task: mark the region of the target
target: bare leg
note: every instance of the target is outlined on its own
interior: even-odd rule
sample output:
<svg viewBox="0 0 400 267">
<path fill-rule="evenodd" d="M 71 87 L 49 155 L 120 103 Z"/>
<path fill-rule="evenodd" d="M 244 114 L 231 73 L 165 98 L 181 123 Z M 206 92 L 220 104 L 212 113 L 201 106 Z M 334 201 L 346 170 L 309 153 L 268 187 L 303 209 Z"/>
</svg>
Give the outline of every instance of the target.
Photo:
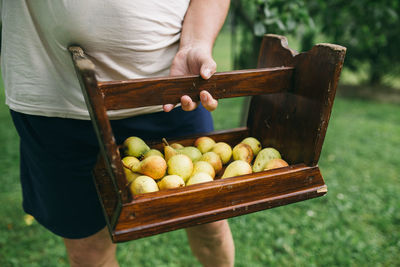
<svg viewBox="0 0 400 267">
<path fill-rule="evenodd" d="M 186 230 L 192 252 L 198 259 L 203 266 L 208 267 L 230 267 L 234 266 L 234 245 L 232 235 L 227 220 L 220 221 L 188 228 Z"/>
<path fill-rule="evenodd" d="M 116 250 L 116 244 L 113 244 L 109 236 L 107 228 L 105 228 L 93 235 L 86 238 L 78 239 L 64 239 L 64 241 L 68 254 L 71 267 L 83 266 L 87 267 L 94 266 L 98 267 L 102 266 L 109 267 L 114 267 L 119 266 L 115 256 Z"/>
</svg>

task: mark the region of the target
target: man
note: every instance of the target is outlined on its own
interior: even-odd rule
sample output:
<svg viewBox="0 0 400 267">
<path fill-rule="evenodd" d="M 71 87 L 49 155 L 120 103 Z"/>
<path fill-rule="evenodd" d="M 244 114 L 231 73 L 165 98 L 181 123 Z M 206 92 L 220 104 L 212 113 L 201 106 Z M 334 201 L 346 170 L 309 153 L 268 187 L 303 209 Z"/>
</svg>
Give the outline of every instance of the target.
<svg viewBox="0 0 400 267">
<path fill-rule="evenodd" d="M 6 101 L 20 137 L 21 153 L 21 181 L 23 192 L 23 207 L 26 212 L 33 215 L 39 223 L 64 239 L 71 266 L 118 266 L 115 256 L 116 246 L 110 240 L 90 175 L 98 150 L 98 146 L 67 48 L 71 44 L 80 44 L 96 65 L 96 74 L 99 81 L 170 75 L 199 74 L 206 80 L 216 71 L 216 65 L 212 57 L 212 48 L 217 35 L 225 19 L 229 6 L 229 0 L 183 0 L 169 1 L 147 0 L 88 0 L 82 1 L 74 0 L 54 1 L 4 0 L 0 2 L 3 27 L 2 71 L 6 92 Z M 187 129 L 182 134 L 206 132 L 212 130 L 212 122 L 209 112 L 217 108 L 217 101 L 206 91 L 200 93 L 201 105 L 197 106 L 188 96 L 181 96 L 181 107 L 175 108 L 173 104 L 109 112 L 115 134 L 119 143 L 132 132 L 144 138 L 175 137 L 178 129 Z M 187 229 L 188 238 L 193 252 L 204 266 L 233 266 L 234 248 L 228 223 L 224 220 Z"/>
</svg>

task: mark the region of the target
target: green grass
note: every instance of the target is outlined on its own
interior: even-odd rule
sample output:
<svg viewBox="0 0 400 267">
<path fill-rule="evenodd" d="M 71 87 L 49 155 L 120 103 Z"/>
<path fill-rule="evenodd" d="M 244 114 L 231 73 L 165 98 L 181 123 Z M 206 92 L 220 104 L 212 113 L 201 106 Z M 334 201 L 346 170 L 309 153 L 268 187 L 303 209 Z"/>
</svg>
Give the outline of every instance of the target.
<svg viewBox="0 0 400 267">
<path fill-rule="evenodd" d="M 236 249 L 236 266 L 376 266 L 400 266 L 400 214 L 399 209 L 400 193 L 400 106 L 375 102 L 337 98 L 334 107 L 319 164 L 329 190 L 325 197 L 319 198 L 234 218 L 229 219 L 235 241 Z M 21 192 L 19 186 L 18 155 L 18 139 L 5 105 L 1 103 L 0 108 L 0 152 L 0 247 L 0 266 L 67 266 L 67 260 L 61 239 L 52 235 L 35 222 L 29 226 L 25 224 L 21 207 Z M 192 258 L 183 229 L 176 231 L 120 244 L 117 256 L 122 266 L 201 266 Z M 241 100 L 232 99 L 221 104 L 214 114 L 217 129 L 225 129 L 240 126 Z M 218 58 L 217 62 L 221 66 L 226 58 Z M 4 102 L 3 91 L 0 95 L 0 102 Z"/>
</svg>

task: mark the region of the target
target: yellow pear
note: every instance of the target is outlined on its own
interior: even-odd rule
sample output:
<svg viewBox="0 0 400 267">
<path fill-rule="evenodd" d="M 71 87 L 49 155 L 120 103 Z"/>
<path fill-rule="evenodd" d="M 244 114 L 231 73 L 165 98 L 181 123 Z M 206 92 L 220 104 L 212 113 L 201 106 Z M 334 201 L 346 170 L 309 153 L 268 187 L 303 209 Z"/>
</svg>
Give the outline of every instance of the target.
<svg viewBox="0 0 400 267">
<path fill-rule="evenodd" d="M 138 173 L 133 172 L 129 169 L 124 167 L 123 169 L 124 169 L 125 176 L 127 181 L 127 185 L 128 184 L 135 180 L 137 177 L 143 175 Z"/>
<path fill-rule="evenodd" d="M 187 185 L 189 185 L 201 183 L 212 181 L 213 181 L 213 179 L 208 173 L 200 172 L 199 172 L 190 177 L 186 184 Z"/>
<path fill-rule="evenodd" d="M 201 154 L 200 150 L 193 146 L 187 146 L 179 149 L 177 149 L 178 153 L 184 154 L 190 157 L 193 163 L 199 160 L 202 155 L 202 152 Z"/>
<path fill-rule="evenodd" d="M 160 190 L 175 188 L 181 187 L 185 186 L 185 183 L 181 176 L 175 175 L 168 175 L 164 177 L 157 183 L 157 184 Z"/>
<path fill-rule="evenodd" d="M 172 143 L 170 146 L 175 149 L 180 149 L 185 147 L 181 144 L 177 143 Z"/>
<path fill-rule="evenodd" d="M 200 159 L 198 160 L 201 161 L 205 161 L 209 163 L 213 166 L 214 169 L 216 174 L 222 169 L 222 161 L 219 155 L 214 152 L 210 151 L 205 153 L 204 153 Z"/>
<path fill-rule="evenodd" d="M 252 173 L 252 169 L 251 165 L 247 162 L 242 160 L 237 160 L 230 163 L 225 170 L 221 178 L 221 179 L 238 176 Z"/>
<path fill-rule="evenodd" d="M 140 138 L 135 136 L 131 136 L 124 140 L 122 147 L 123 147 L 124 154 L 129 156 L 133 156 L 140 159 L 146 152 L 150 150 L 150 149 L 146 143 Z"/>
<path fill-rule="evenodd" d="M 126 157 L 122 158 L 122 163 L 124 167 L 130 169 L 136 164 L 140 162 L 136 157 L 130 156 L 124 156 Z"/>
<path fill-rule="evenodd" d="M 154 155 L 153 155 L 144 159 L 138 163 L 134 165 L 131 169 L 133 172 L 137 172 L 151 177 L 152 178 L 156 180 L 161 178 L 165 175 L 167 167 L 166 161 L 162 157 Z"/>
<path fill-rule="evenodd" d="M 264 168 L 264 170 L 269 170 L 284 167 L 289 166 L 287 162 L 285 160 L 278 158 L 274 159 L 273 159 L 269 161 L 268 161 Z"/>
<path fill-rule="evenodd" d="M 200 137 L 195 140 L 194 145 L 195 146 L 199 149 L 202 154 L 206 153 L 206 152 L 210 151 L 215 144 L 216 143 L 211 137 L 203 136 L 204 137 Z"/>
<path fill-rule="evenodd" d="M 164 153 L 165 159 L 168 163 L 168 161 L 172 156 L 179 154 L 177 150 L 168 145 L 169 146 L 164 146 Z"/>
<path fill-rule="evenodd" d="M 177 175 L 179 176 L 186 182 L 188 178 L 189 178 L 193 171 L 193 163 L 191 159 L 186 155 L 182 154 L 178 154 L 173 156 L 168 160 L 167 164 L 168 168 L 167 172 L 171 175 Z"/>
<path fill-rule="evenodd" d="M 164 157 L 164 156 L 159 150 L 155 149 L 151 149 L 143 155 L 143 158 L 146 158 L 152 155 L 155 155 L 159 156 Z"/>
<path fill-rule="evenodd" d="M 233 149 L 232 154 L 233 160 L 243 160 L 249 163 L 249 164 L 252 162 L 253 158 L 253 151 L 251 147 L 247 144 L 243 143 L 238 143 Z"/>
<path fill-rule="evenodd" d="M 208 173 L 213 179 L 215 176 L 215 171 L 212 165 L 209 163 L 205 161 L 198 161 L 194 163 L 194 168 L 192 174 L 193 175 L 196 173 L 203 172 Z"/>
<path fill-rule="evenodd" d="M 220 157 L 222 161 L 223 165 L 224 164 L 228 163 L 231 158 L 232 154 L 232 149 L 230 145 L 224 142 L 218 142 L 212 147 L 211 151 L 217 153 Z"/>
<path fill-rule="evenodd" d="M 252 137 L 247 137 L 240 142 L 243 143 L 250 145 L 253 151 L 253 155 L 256 156 L 262 148 L 261 142 L 256 139 L 257 138 Z"/>
<path fill-rule="evenodd" d="M 138 177 L 131 183 L 130 188 L 131 193 L 134 195 L 159 191 L 159 189 L 156 182 L 152 178 L 148 176 L 143 175 Z"/>
<path fill-rule="evenodd" d="M 253 165 L 253 172 L 259 172 L 264 170 L 267 163 L 271 160 L 275 158 L 281 158 L 279 151 L 274 148 L 270 147 L 269 147 L 261 150 L 256 157 L 256 158 Z"/>
</svg>

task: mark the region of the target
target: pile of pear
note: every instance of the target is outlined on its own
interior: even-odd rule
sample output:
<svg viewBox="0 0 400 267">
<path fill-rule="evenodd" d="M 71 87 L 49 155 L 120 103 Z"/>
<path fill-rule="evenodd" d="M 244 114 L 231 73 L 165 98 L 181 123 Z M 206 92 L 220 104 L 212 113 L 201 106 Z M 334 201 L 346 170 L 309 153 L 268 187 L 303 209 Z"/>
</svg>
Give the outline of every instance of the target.
<svg viewBox="0 0 400 267">
<path fill-rule="evenodd" d="M 272 147 L 262 148 L 260 141 L 253 137 L 244 138 L 241 142 L 237 144 L 232 148 L 228 143 L 222 142 L 216 142 L 212 137 L 204 136 L 197 138 L 192 146 L 184 146 L 178 143 L 170 144 L 163 138 L 164 151 L 162 152 L 156 149 L 152 149 L 140 138 L 135 135 L 126 139 L 122 145 L 123 155 L 122 162 L 129 189 L 133 195 L 154 192 L 161 190 L 183 187 L 195 184 L 213 181 L 217 177 L 223 179 L 288 166 L 287 162 L 283 160 L 279 151 Z"/>
</svg>

